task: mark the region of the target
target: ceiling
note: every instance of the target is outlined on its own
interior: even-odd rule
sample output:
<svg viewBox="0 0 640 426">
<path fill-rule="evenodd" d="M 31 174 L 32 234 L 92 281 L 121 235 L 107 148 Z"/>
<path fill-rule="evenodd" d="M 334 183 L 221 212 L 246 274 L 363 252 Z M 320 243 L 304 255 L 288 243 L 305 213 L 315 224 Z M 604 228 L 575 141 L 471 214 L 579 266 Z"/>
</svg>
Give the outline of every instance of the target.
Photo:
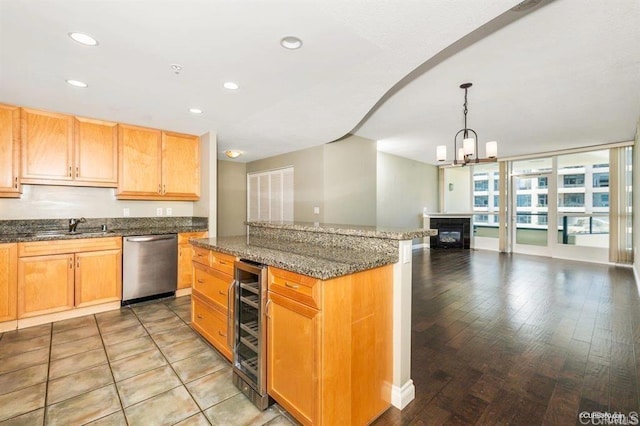
<svg viewBox="0 0 640 426">
<path fill-rule="evenodd" d="M 451 158 L 454 133 L 462 127 L 463 92 L 457 87 L 466 80 L 474 83 L 469 92 L 469 125 L 478 132 L 480 141 L 498 140 L 500 157 L 633 139 L 640 112 L 640 4 L 635 0 L 587 1 L 581 0 L 544 0 L 527 14 L 510 11 L 520 0 L 407 0 L 401 3 L 389 0 L 0 0 L 0 102 L 194 134 L 217 133 L 219 154 L 230 148 L 246 153 L 236 161 L 250 161 L 329 142 L 351 133 L 379 141 L 379 150 L 434 164 L 436 145 L 447 144 Z M 66 35 L 73 31 L 88 33 L 100 41 L 96 48 L 77 44 Z M 279 45 L 282 36 L 297 35 L 304 43 L 300 50 L 286 50 Z M 66 78 L 87 82 L 85 89 L 68 86 Z M 223 82 L 234 81 L 240 88 L 232 91 L 222 88 Z M 187 112 L 192 106 L 204 110 L 199 116 Z M 177 75 L 170 66 L 177 63 L 183 67 Z"/>
</svg>

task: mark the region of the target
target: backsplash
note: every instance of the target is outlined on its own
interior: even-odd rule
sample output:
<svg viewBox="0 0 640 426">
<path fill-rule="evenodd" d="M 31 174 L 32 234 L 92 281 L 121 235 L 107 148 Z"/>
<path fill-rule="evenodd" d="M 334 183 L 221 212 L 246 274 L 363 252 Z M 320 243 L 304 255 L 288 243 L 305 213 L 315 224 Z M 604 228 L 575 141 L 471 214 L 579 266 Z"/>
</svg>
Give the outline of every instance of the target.
<svg viewBox="0 0 640 426">
<path fill-rule="evenodd" d="M 107 225 L 107 229 L 114 230 L 119 230 L 160 227 L 191 227 L 207 228 L 208 224 L 208 218 L 204 217 L 157 217 L 135 218 L 87 218 L 85 223 L 80 223 L 77 230 L 88 231 L 95 231 L 100 230 L 102 225 Z M 14 234 L 30 232 L 41 230 L 64 230 L 68 229 L 68 219 L 35 219 L 33 220 L 0 220 L 0 234 Z"/>
</svg>

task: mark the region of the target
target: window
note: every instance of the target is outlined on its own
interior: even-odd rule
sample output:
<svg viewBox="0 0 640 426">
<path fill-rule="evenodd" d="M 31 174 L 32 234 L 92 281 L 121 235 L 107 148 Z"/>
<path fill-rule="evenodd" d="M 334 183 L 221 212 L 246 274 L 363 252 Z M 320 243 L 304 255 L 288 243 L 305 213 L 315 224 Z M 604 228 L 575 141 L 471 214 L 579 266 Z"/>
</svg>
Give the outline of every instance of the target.
<svg viewBox="0 0 640 426">
<path fill-rule="evenodd" d="M 293 221 L 293 178 L 294 168 L 288 168 L 256 173 L 247 174 L 247 220 L 252 221 Z"/>
<path fill-rule="evenodd" d="M 517 197 L 516 204 L 517 202 L 517 207 L 531 207 L 531 195 L 529 194 L 518 194 Z"/>
<path fill-rule="evenodd" d="M 540 207 L 547 207 L 548 205 L 548 195 L 546 194 L 538 194 L 537 199 L 538 197 L 537 206 Z"/>
<path fill-rule="evenodd" d="M 488 196 L 474 196 L 474 207 L 488 207 Z"/>
<path fill-rule="evenodd" d="M 560 207 L 584 207 L 584 194 L 572 193 L 574 194 L 560 194 Z"/>
<path fill-rule="evenodd" d="M 593 176 L 593 187 L 609 187 L 609 173 L 594 173 Z"/>
<path fill-rule="evenodd" d="M 493 181 L 493 188 L 495 192 L 499 191 L 499 178 L 495 177 Z"/>
<path fill-rule="evenodd" d="M 531 179 L 518 179 L 518 190 L 530 190 L 532 186 L 531 185 Z"/>
<path fill-rule="evenodd" d="M 531 215 L 527 214 L 517 214 L 517 223 L 522 224 L 530 224 L 531 222 Z"/>
<path fill-rule="evenodd" d="M 584 174 L 570 174 L 568 175 L 564 175 L 563 180 L 564 187 L 583 187 L 584 185 Z"/>
<path fill-rule="evenodd" d="M 593 196 L 593 207 L 609 207 L 609 194 L 607 193 L 594 193 Z"/>
<path fill-rule="evenodd" d="M 493 198 L 493 206 L 495 207 L 499 207 L 499 195 L 495 195 Z"/>
<path fill-rule="evenodd" d="M 548 217 L 545 213 L 545 215 L 541 215 L 537 216 L 537 223 L 540 225 L 547 225 L 548 223 Z"/>
<path fill-rule="evenodd" d="M 539 177 L 538 180 L 538 188 L 548 188 L 548 178 L 546 177 Z"/>
<path fill-rule="evenodd" d="M 489 219 L 488 220 L 488 215 L 475 215 L 474 218 L 474 222 L 477 223 L 488 223 Z"/>
<path fill-rule="evenodd" d="M 474 191 L 478 192 L 481 191 L 488 191 L 489 184 L 488 180 L 476 180 L 474 183 Z"/>
</svg>

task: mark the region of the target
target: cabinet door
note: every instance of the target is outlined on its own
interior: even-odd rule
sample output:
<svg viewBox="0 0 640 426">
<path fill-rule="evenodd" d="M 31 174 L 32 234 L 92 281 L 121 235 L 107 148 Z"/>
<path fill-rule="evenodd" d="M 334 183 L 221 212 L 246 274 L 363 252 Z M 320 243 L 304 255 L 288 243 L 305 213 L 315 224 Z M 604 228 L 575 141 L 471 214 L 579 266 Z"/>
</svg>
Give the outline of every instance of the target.
<svg viewBox="0 0 640 426">
<path fill-rule="evenodd" d="M 93 252 L 76 253 L 75 258 L 75 306 L 80 307 L 121 300 L 122 290 L 122 284 L 121 277 L 122 275 L 121 250 L 106 250 Z"/>
<path fill-rule="evenodd" d="M 19 182 L 19 151 L 20 141 L 19 137 L 20 117 L 20 111 L 18 107 L 4 105 L 0 105 L 0 197 L 19 197 L 20 193 Z"/>
<path fill-rule="evenodd" d="M 162 191 L 164 196 L 168 198 L 191 200 L 195 200 L 199 199 L 200 189 L 200 169 L 199 138 L 196 136 L 162 132 L 162 182 L 163 186 Z"/>
<path fill-rule="evenodd" d="M 18 259 L 18 318 L 22 318 L 72 309 L 74 305 L 74 254 L 61 254 L 57 255 L 26 257 Z"/>
<path fill-rule="evenodd" d="M 125 125 L 118 125 L 118 143 L 119 147 L 118 158 L 118 184 L 117 197 L 121 199 L 161 199 L 161 131 Z"/>
<path fill-rule="evenodd" d="M 107 122 L 82 118 L 75 118 L 75 166 L 73 172 L 76 183 L 86 183 L 94 186 L 117 187 L 117 123 Z"/>
<path fill-rule="evenodd" d="M 193 270 L 191 258 L 192 258 L 192 245 L 188 244 L 180 244 L 178 247 L 178 279 L 177 288 L 179 289 L 192 287 L 193 281 Z"/>
<path fill-rule="evenodd" d="M 22 175 L 21 182 L 26 183 L 58 183 L 72 180 L 73 146 L 73 117 L 61 114 L 38 111 L 23 108 L 21 120 L 22 146 L 21 152 L 22 160 Z"/>
<path fill-rule="evenodd" d="M 269 292 L 269 305 L 267 309 L 268 320 L 268 346 L 267 355 L 268 393 L 298 420 L 305 424 L 319 424 L 319 385 L 320 349 L 319 345 L 320 319 L 319 311 L 277 294 Z"/>
<path fill-rule="evenodd" d="M 16 310 L 17 312 L 17 244 L 0 244 L 0 322 L 4 321 L 15 320 L 17 317 Z"/>
<path fill-rule="evenodd" d="M 194 294 L 192 297 L 192 327 L 203 336 L 230 361 L 232 357 L 232 349 L 230 345 L 233 335 L 230 318 L 208 303 Z"/>
</svg>

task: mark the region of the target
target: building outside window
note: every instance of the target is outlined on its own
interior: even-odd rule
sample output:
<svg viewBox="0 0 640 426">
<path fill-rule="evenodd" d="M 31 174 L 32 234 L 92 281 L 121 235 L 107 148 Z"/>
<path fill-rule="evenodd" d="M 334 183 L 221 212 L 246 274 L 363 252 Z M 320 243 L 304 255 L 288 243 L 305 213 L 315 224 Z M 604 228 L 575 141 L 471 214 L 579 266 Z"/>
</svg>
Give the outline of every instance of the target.
<svg viewBox="0 0 640 426">
<path fill-rule="evenodd" d="M 565 193 L 560 195 L 559 199 L 560 203 L 559 207 L 585 207 L 584 198 L 584 194 L 580 193 Z"/>
<path fill-rule="evenodd" d="M 537 216 L 537 221 L 538 225 L 547 225 L 548 223 L 548 215 L 544 214 L 546 215 L 541 215 Z"/>
<path fill-rule="evenodd" d="M 483 191 L 488 191 L 489 187 L 489 181 L 487 180 L 477 180 L 475 181 L 474 182 L 474 191 L 478 192 Z"/>
<path fill-rule="evenodd" d="M 529 214 L 524 214 L 518 213 L 516 219 L 517 219 L 517 223 L 522 224 L 530 224 L 531 222 L 531 215 Z"/>
<path fill-rule="evenodd" d="M 607 193 L 593 193 L 593 207 L 609 207 L 609 194 Z"/>
<path fill-rule="evenodd" d="M 532 186 L 531 184 L 531 180 L 529 179 L 520 179 L 522 180 L 518 180 L 518 190 L 530 190 Z"/>
<path fill-rule="evenodd" d="M 538 188 L 548 188 L 548 178 L 546 177 L 539 177 L 538 180 Z"/>
<path fill-rule="evenodd" d="M 488 223 L 489 221 L 489 216 L 487 215 L 474 215 L 474 222 L 477 223 Z"/>
<path fill-rule="evenodd" d="M 609 187 L 609 174 L 608 172 L 606 173 L 594 173 L 593 176 L 593 187 Z"/>
<path fill-rule="evenodd" d="M 474 207 L 488 207 L 488 196 L 474 196 Z"/>
<path fill-rule="evenodd" d="M 584 174 L 567 174 L 569 175 L 564 175 L 563 180 L 563 186 L 566 187 L 583 187 L 584 185 Z"/>
<path fill-rule="evenodd" d="M 539 207 L 547 207 L 548 205 L 548 195 L 546 194 L 538 194 L 537 197 L 538 198 L 537 205 Z"/>
<path fill-rule="evenodd" d="M 516 203 L 517 201 L 517 207 L 531 207 L 531 195 L 529 194 L 519 194 L 518 193 Z M 529 222 L 520 222 L 523 223 L 531 223 Z"/>
<path fill-rule="evenodd" d="M 493 198 L 493 207 L 499 207 L 499 195 L 494 195 Z"/>
</svg>

